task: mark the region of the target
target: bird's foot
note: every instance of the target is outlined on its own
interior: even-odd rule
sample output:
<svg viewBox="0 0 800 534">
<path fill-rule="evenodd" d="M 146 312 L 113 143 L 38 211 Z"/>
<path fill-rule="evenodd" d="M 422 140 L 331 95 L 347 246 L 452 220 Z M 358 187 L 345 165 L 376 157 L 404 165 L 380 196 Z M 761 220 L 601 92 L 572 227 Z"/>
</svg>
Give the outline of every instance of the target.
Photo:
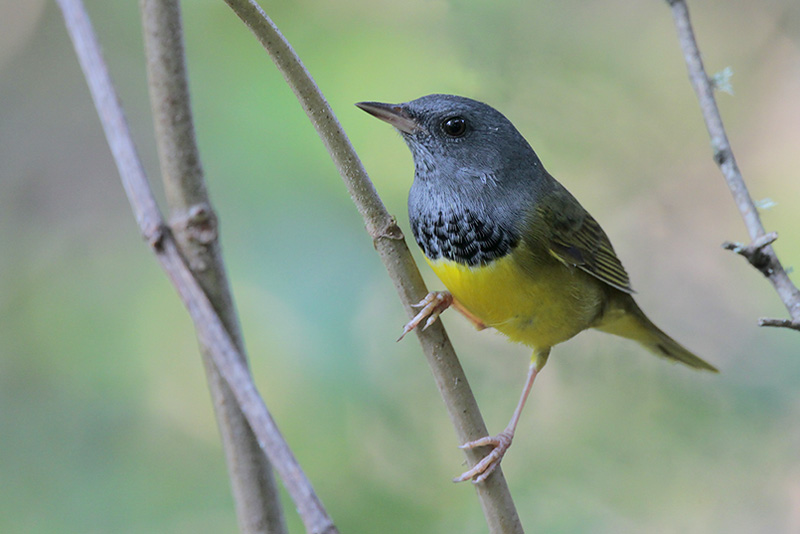
<svg viewBox="0 0 800 534">
<path fill-rule="evenodd" d="M 403 331 L 397 341 L 400 341 L 408 333 L 418 326 L 427 318 L 423 330 L 430 326 L 439 316 L 443 312 L 453 303 L 453 298 L 451 294 L 445 290 L 441 292 L 430 292 L 422 301 L 412 306 L 418 308 L 422 308 L 419 313 L 404 326 Z"/>
<path fill-rule="evenodd" d="M 455 482 L 462 482 L 471 479 L 473 483 L 477 484 L 483 481 L 499 466 L 502 459 L 512 443 L 513 437 L 513 431 L 507 429 L 495 436 L 487 436 L 464 444 L 459 447 L 462 449 L 470 449 L 485 446 L 491 446 L 494 448 L 490 452 L 473 467 L 453 480 Z"/>
</svg>

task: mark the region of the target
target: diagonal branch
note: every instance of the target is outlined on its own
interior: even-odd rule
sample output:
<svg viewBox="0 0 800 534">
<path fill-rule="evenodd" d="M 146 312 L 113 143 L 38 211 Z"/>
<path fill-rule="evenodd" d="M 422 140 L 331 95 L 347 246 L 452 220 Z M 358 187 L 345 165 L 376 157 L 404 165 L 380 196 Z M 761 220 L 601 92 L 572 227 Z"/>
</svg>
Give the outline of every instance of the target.
<svg viewBox="0 0 800 534">
<path fill-rule="evenodd" d="M 685 0 L 666 0 L 671 8 L 680 43 L 688 69 L 691 83 L 697 95 L 704 120 L 711 139 L 714 159 L 723 174 L 737 206 L 743 218 L 751 239 L 751 245 L 736 244 L 723 246 L 742 255 L 770 281 L 789 312 L 792 320 L 761 319 L 758 323 L 762 326 L 780 326 L 800 330 L 800 290 L 793 284 L 770 244 L 776 239 L 771 239 L 764 228 L 755 205 L 749 193 L 735 159 L 714 97 L 714 85 L 706 73 L 690 21 L 688 9 Z"/>
<path fill-rule="evenodd" d="M 396 288 L 410 318 L 416 314 L 411 305 L 421 300 L 428 292 L 395 220 L 387 211 L 335 115 L 310 75 L 286 39 L 254 0 L 224 0 L 246 24 L 265 48 L 295 94 L 321 138 L 339 171 L 358 210 L 364 219 L 368 233 Z M 437 321 L 424 331 L 417 330 L 418 337 L 456 432 L 459 443 L 463 443 L 483 437 L 488 433 L 463 371 L 441 323 Z M 522 528 L 504 477 L 499 469 L 483 483 L 474 485 L 491 533 L 522 533 Z M 485 455 L 485 448 L 465 451 L 471 467 Z"/>
<path fill-rule="evenodd" d="M 160 213 L 137 154 L 121 107 L 113 87 L 94 32 L 81 0 L 57 0 L 63 14 L 66 26 L 85 76 L 118 168 L 122 182 L 142 233 L 177 290 L 193 321 L 201 344 L 209 348 L 214 364 L 230 388 L 258 441 L 269 456 L 295 503 L 308 532 L 316 534 L 334 534 L 338 532 L 288 446 L 279 431 L 256 389 L 242 355 L 203 289 L 188 267 L 171 232 L 167 227 Z"/>
<path fill-rule="evenodd" d="M 140 0 L 151 102 L 163 180 L 170 213 L 170 225 L 181 252 L 223 323 L 243 358 L 241 364 L 247 365 L 243 341 L 218 240 L 217 219 L 207 192 L 199 152 L 196 144 L 186 69 L 180 8 L 178 0 Z M 240 530 L 246 534 L 287 534 L 287 529 L 272 469 L 239 407 L 212 360 L 210 347 L 202 344 L 200 348 L 230 477 Z"/>
</svg>

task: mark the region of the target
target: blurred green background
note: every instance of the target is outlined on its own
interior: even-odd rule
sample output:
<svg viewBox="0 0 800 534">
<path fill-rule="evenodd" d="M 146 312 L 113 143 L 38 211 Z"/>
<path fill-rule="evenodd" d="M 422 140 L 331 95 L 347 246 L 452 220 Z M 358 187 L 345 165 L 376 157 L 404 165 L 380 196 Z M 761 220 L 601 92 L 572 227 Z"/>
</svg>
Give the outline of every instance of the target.
<svg viewBox="0 0 800 534">
<path fill-rule="evenodd" d="M 548 167 L 603 224 L 631 275 L 641 305 L 660 326 L 724 371 L 717 377 L 666 364 L 631 343 L 590 331 L 556 348 L 522 418 L 517 438 L 503 465 L 524 525 L 529 532 L 799 532 L 800 523 L 800 337 L 796 331 L 757 328 L 758 316 L 786 316 L 772 288 L 740 258 L 719 249 L 723 240 L 747 240 L 743 225 L 713 159 L 665 2 L 589 1 L 483 3 L 476 1 L 307 0 L 300 2 L 261 2 L 306 63 L 348 132 L 389 209 L 408 233 L 404 200 L 413 174 L 410 154 L 395 132 L 352 106 L 360 100 L 405 101 L 433 92 L 459 93 L 489 102 L 512 118 Z M 58 11 L 50 1 L 0 3 L 0 532 L 235 533 L 233 505 L 192 327 L 171 286 L 139 236 Z M 415 338 L 394 342 L 406 317 L 334 167 L 290 91 L 257 42 L 221 0 L 194 0 L 183 3 L 188 62 L 199 144 L 214 203 L 221 217 L 223 246 L 257 382 L 273 414 L 342 532 L 486 532 L 471 485 L 452 485 L 464 461 Z M 732 67 L 735 96 L 718 95 L 734 149 L 754 197 L 778 202 L 762 214 L 767 227 L 782 234 L 775 248 L 786 265 L 800 265 L 800 5 L 794 0 L 691 3 L 695 26 L 709 71 Z M 87 3 L 151 180 L 160 190 L 136 2 L 91 1 Z M 530 353 L 490 332 L 476 332 L 452 311 L 444 318 L 492 432 L 502 430 L 517 400 Z M 293 533 L 303 529 L 284 495 Z M 432 287 L 442 287 L 422 268 Z"/>
</svg>

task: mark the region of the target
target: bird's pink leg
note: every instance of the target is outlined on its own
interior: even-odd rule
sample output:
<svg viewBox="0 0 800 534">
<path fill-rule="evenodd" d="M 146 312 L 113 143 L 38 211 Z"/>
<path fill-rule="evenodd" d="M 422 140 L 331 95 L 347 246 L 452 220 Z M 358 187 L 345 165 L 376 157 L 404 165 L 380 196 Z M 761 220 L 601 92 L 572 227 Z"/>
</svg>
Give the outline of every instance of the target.
<svg viewBox="0 0 800 534">
<path fill-rule="evenodd" d="M 530 364 L 525 384 L 519 401 L 508 425 L 502 432 L 494 436 L 488 436 L 460 445 L 461 449 L 470 449 L 483 446 L 492 446 L 492 450 L 474 466 L 455 479 L 454 482 L 460 482 L 472 479 L 474 483 L 482 482 L 498 467 L 503 457 L 511 445 L 520 416 L 536 377 L 546 363 L 549 353 L 549 349 L 535 352 Z"/>
</svg>

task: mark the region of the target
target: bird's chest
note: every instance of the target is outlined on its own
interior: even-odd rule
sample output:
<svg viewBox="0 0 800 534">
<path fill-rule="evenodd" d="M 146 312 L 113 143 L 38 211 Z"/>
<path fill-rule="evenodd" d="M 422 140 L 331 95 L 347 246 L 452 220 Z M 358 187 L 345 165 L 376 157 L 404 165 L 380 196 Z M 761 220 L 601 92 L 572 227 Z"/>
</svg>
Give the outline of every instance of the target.
<svg viewBox="0 0 800 534">
<path fill-rule="evenodd" d="M 475 212 L 467 208 L 458 211 L 443 209 L 411 214 L 411 227 L 415 239 L 427 258 L 433 261 L 441 259 L 452 261 L 462 265 L 472 267 L 486 265 L 495 260 L 508 254 L 517 245 L 518 239 L 491 218 L 478 216 Z"/>
</svg>

